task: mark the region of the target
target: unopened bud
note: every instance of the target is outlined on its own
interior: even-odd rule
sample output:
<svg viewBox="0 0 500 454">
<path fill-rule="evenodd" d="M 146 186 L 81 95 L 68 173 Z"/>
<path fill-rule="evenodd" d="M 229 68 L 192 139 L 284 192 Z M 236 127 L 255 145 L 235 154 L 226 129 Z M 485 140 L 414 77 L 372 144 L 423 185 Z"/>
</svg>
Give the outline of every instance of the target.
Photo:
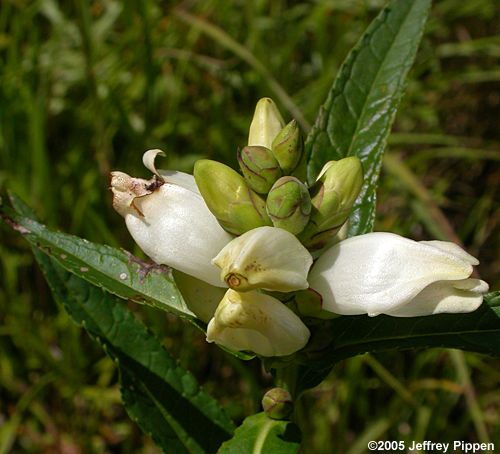
<svg viewBox="0 0 500 454">
<path fill-rule="evenodd" d="M 300 233 L 308 223 L 311 210 L 311 199 L 307 188 L 301 181 L 294 177 L 290 176 L 285 176 L 276 181 L 268 195 L 266 203 L 267 212 L 272 221 L 274 226 L 284 229 L 296 235 Z"/>
<path fill-rule="evenodd" d="M 194 177 L 199 190 L 208 207 L 225 230 L 236 235 L 240 235 L 245 232 L 260 226 L 272 225 L 265 210 L 265 201 L 257 194 L 249 188 L 244 178 L 233 169 L 221 163 L 210 160 L 198 160 L 194 168 Z"/>
<path fill-rule="evenodd" d="M 272 144 L 272 151 L 281 168 L 286 175 L 290 174 L 297 166 L 301 158 L 303 150 L 303 145 L 299 127 L 296 120 L 291 120 L 278 134 L 275 138 Z"/>
<path fill-rule="evenodd" d="M 310 221 L 300 236 L 301 241 L 310 249 L 322 249 L 340 229 L 351 213 L 352 207 L 362 187 L 363 179 L 361 163 L 357 157 L 349 157 L 336 161 L 330 161 L 323 168 L 315 184 L 311 189 L 313 207 L 311 213 Z"/>
<path fill-rule="evenodd" d="M 284 126 L 284 122 L 278 109 L 274 102 L 269 98 L 263 98 L 258 101 L 250 127 L 249 131 L 248 144 L 250 146 L 262 146 L 270 149 L 273 141 L 283 127 Z"/>
<path fill-rule="evenodd" d="M 289 392 L 282 388 L 274 388 L 265 393 L 262 402 L 262 406 L 264 411 L 270 418 L 279 420 L 288 418 L 293 410 L 293 403 L 292 398 Z"/>
<path fill-rule="evenodd" d="M 262 194 L 267 194 L 276 180 L 282 175 L 281 170 L 279 165 L 272 153 L 268 148 L 261 146 L 247 146 L 238 152 L 238 161 L 242 172 L 250 188 L 256 192 Z"/>
<path fill-rule="evenodd" d="M 320 294 L 311 288 L 303 290 L 294 293 L 294 300 L 298 312 L 301 316 L 318 318 L 323 319 L 329 319 L 337 317 L 337 315 L 323 310 L 323 299 Z"/>
</svg>

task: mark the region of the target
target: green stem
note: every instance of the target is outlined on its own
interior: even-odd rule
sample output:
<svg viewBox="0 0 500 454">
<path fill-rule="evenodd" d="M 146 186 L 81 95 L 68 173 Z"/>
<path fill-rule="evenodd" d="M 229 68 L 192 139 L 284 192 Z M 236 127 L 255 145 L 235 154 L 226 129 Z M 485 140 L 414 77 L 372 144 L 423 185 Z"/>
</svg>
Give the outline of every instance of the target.
<svg viewBox="0 0 500 454">
<path fill-rule="evenodd" d="M 297 364 L 292 364 L 287 366 L 275 369 L 275 382 L 276 386 L 284 389 L 288 391 L 291 395 L 294 400 L 296 397 L 296 389 L 298 374 Z"/>
</svg>

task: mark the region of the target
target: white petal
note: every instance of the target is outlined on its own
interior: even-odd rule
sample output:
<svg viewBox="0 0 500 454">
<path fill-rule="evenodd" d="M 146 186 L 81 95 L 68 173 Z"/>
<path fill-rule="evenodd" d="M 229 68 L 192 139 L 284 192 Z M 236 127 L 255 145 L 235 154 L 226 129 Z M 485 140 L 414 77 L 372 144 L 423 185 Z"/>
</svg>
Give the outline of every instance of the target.
<svg viewBox="0 0 500 454">
<path fill-rule="evenodd" d="M 488 289 L 488 284 L 480 280 L 471 278 L 458 281 L 441 281 L 433 283 L 420 292 L 416 297 L 406 304 L 392 311 L 387 312 L 388 315 L 400 317 L 409 317 L 422 316 L 441 313 L 465 313 L 475 311 L 481 304 L 483 299 L 483 295 Z"/>
<path fill-rule="evenodd" d="M 189 174 L 177 171 L 159 169 L 158 172 L 161 177 L 165 182 L 177 185 L 189 190 L 195 193 L 200 194 L 198 187 L 193 176 Z"/>
<path fill-rule="evenodd" d="M 474 293 L 479 294 L 483 294 L 489 291 L 489 285 L 485 281 L 478 279 L 471 278 L 463 280 L 454 282 L 453 286 L 457 289 L 462 290 L 467 290 Z"/>
<path fill-rule="evenodd" d="M 169 170 L 157 169 L 155 165 L 155 160 L 158 155 L 165 156 L 165 154 L 162 150 L 156 149 L 146 151 L 143 155 L 143 163 L 148 170 L 149 170 L 163 181 L 169 183 L 178 185 L 198 194 L 200 193 L 193 176 L 189 174 L 177 171 Z"/>
<path fill-rule="evenodd" d="M 143 251 L 157 263 L 164 264 L 216 286 L 225 286 L 220 280 L 218 268 L 211 264 L 211 259 L 233 238 L 219 224 L 216 219 L 208 209 L 202 197 L 198 194 L 178 185 L 165 183 L 151 194 L 134 199 L 134 204 L 137 210 L 131 210 L 125 217 L 126 224 L 133 238 Z"/>
<path fill-rule="evenodd" d="M 181 292 L 182 296 L 188 307 L 199 319 L 206 323 L 213 317 L 218 305 L 226 292 L 225 288 L 216 287 L 177 270 L 174 270 L 173 275 L 178 288 Z"/>
<path fill-rule="evenodd" d="M 457 255 L 441 248 L 413 241 L 394 234 L 378 232 L 350 238 L 337 244 L 325 252 L 314 265 L 309 276 L 310 287 L 322 294 L 324 309 L 335 313 L 348 315 L 363 314 L 376 315 L 392 311 L 405 304 L 433 282 L 444 280 L 460 280 L 469 277 L 472 271 L 470 262 Z"/>
<path fill-rule="evenodd" d="M 218 307 L 213 319 L 209 323 L 207 331 L 207 342 L 215 342 L 235 351 L 249 350 L 263 356 L 283 356 L 292 354 L 305 346 L 310 336 L 309 330 L 297 316 L 280 301 L 270 296 L 254 291 L 242 293 L 229 289 Z"/>
<path fill-rule="evenodd" d="M 156 149 L 152 149 L 145 152 L 142 159 L 144 166 L 154 174 L 160 177 L 160 175 L 157 170 L 155 166 L 155 160 L 158 155 L 165 156 L 165 154 L 162 150 Z"/>
<path fill-rule="evenodd" d="M 251 230 L 236 238 L 226 245 L 213 260 L 214 264 L 221 268 L 221 280 L 225 281 L 232 289 L 244 291 L 260 288 L 268 290 L 287 292 L 308 288 L 307 275 L 313 259 L 310 254 L 294 235 L 280 228 L 264 226 Z"/>
<path fill-rule="evenodd" d="M 455 255 L 456 257 L 469 263 L 472 265 L 478 265 L 479 261 L 456 244 L 451 242 L 435 240 L 430 241 L 421 241 L 418 243 L 424 244 L 435 247 L 445 252 Z"/>
</svg>

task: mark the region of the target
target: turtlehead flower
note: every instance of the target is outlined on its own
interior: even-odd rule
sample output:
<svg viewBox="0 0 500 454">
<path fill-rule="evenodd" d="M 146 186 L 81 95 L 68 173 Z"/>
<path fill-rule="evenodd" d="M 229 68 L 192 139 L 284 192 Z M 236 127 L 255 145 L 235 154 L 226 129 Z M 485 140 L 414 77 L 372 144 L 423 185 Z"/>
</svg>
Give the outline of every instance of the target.
<svg viewBox="0 0 500 454">
<path fill-rule="evenodd" d="M 482 280 L 470 278 L 474 266 L 480 262 L 454 243 L 439 241 L 424 241 L 418 242 L 390 233 L 379 232 L 362 235 L 344 240 L 327 250 L 315 263 L 309 275 L 309 285 L 323 297 L 323 310 L 345 315 L 367 314 L 373 316 L 384 314 L 399 317 L 408 317 L 428 315 L 440 313 L 456 313 L 471 312 L 478 308 L 482 301 L 483 295 L 488 289 L 488 284 Z"/>
<path fill-rule="evenodd" d="M 217 309 L 213 318 L 208 325 L 207 334 L 207 341 L 217 343 L 235 351 L 249 350 L 263 356 L 282 356 L 289 355 L 304 347 L 308 341 L 310 336 L 309 330 L 295 314 L 280 301 L 270 296 L 254 291 L 242 293 L 229 289 Z"/>
<path fill-rule="evenodd" d="M 141 249 L 156 263 L 165 264 L 217 287 L 225 287 L 224 282 L 220 280 L 218 268 L 210 263 L 212 259 L 233 237 L 222 228 L 208 208 L 199 192 L 192 176 L 181 172 L 157 171 L 154 165 L 154 158 L 160 150 L 151 150 L 145 153 L 143 161 L 155 175 L 149 180 L 134 178 L 122 172 L 111 172 L 111 189 L 113 193 L 113 205 L 116 211 L 124 217 L 128 230 Z"/>
<path fill-rule="evenodd" d="M 206 323 L 210 321 L 214 315 L 218 305 L 224 296 L 227 289 L 214 286 L 177 270 L 173 270 L 173 276 L 178 289 L 179 289 L 185 302 L 190 310 L 201 320 Z"/>
<path fill-rule="evenodd" d="M 246 291 L 259 288 L 274 291 L 288 292 L 308 288 L 307 275 L 313 261 L 310 254 L 294 235 L 282 229 L 264 226 L 252 230 L 234 239 L 223 248 L 213 261 L 221 270 L 220 277 L 230 288 L 240 291 Z"/>
</svg>

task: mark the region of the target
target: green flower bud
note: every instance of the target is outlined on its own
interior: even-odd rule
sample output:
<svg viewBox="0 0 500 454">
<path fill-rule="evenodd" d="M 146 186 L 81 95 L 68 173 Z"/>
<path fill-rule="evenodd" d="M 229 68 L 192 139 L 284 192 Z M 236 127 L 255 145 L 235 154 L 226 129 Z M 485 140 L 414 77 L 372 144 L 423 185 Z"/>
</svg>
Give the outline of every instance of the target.
<svg viewBox="0 0 500 454">
<path fill-rule="evenodd" d="M 323 319 L 337 318 L 337 314 L 323 310 L 323 299 L 320 294 L 311 288 L 307 289 L 298 291 L 294 295 L 294 300 L 298 312 L 301 316 L 318 318 Z"/>
<path fill-rule="evenodd" d="M 263 98 L 258 101 L 249 131 L 248 146 L 262 146 L 271 149 L 272 142 L 284 126 L 284 122 L 278 109 L 274 102 L 269 98 Z"/>
<path fill-rule="evenodd" d="M 257 194 L 249 188 L 244 178 L 233 169 L 221 163 L 210 160 L 203 159 L 196 162 L 194 169 L 194 177 L 199 190 L 209 209 L 217 219 L 222 227 L 229 232 L 238 235 L 257 227 L 271 225 L 271 222 L 265 210 L 265 201 Z"/>
<path fill-rule="evenodd" d="M 288 175 L 296 168 L 301 158 L 303 150 L 303 143 L 299 127 L 295 119 L 293 120 L 283 128 L 275 138 L 272 144 L 272 151 L 280 166 L 284 173 Z"/>
<path fill-rule="evenodd" d="M 267 194 L 276 180 L 281 176 L 282 172 L 278 163 L 269 149 L 262 146 L 247 146 L 238 152 L 238 161 L 242 172 L 250 188 L 256 192 L 262 194 Z"/>
<path fill-rule="evenodd" d="M 311 189 L 312 209 L 309 223 L 299 237 L 304 245 L 310 249 L 322 249 L 340 229 L 351 213 L 352 207 L 362 187 L 363 179 L 361 163 L 357 157 L 350 157 L 335 161 L 330 161 L 323 168 L 314 185 Z"/>
<path fill-rule="evenodd" d="M 286 176 L 277 180 L 269 192 L 266 203 L 267 212 L 272 221 L 274 226 L 284 229 L 296 235 L 300 233 L 308 223 L 311 210 L 311 199 L 307 188 L 301 181 L 294 177 L 290 176 Z"/>
<path fill-rule="evenodd" d="M 262 402 L 262 407 L 269 418 L 280 420 L 287 419 L 292 412 L 293 408 L 293 402 L 290 393 L 284 389 L 280 388 L 273 388 L 264 395 Z"/>
</svg>

